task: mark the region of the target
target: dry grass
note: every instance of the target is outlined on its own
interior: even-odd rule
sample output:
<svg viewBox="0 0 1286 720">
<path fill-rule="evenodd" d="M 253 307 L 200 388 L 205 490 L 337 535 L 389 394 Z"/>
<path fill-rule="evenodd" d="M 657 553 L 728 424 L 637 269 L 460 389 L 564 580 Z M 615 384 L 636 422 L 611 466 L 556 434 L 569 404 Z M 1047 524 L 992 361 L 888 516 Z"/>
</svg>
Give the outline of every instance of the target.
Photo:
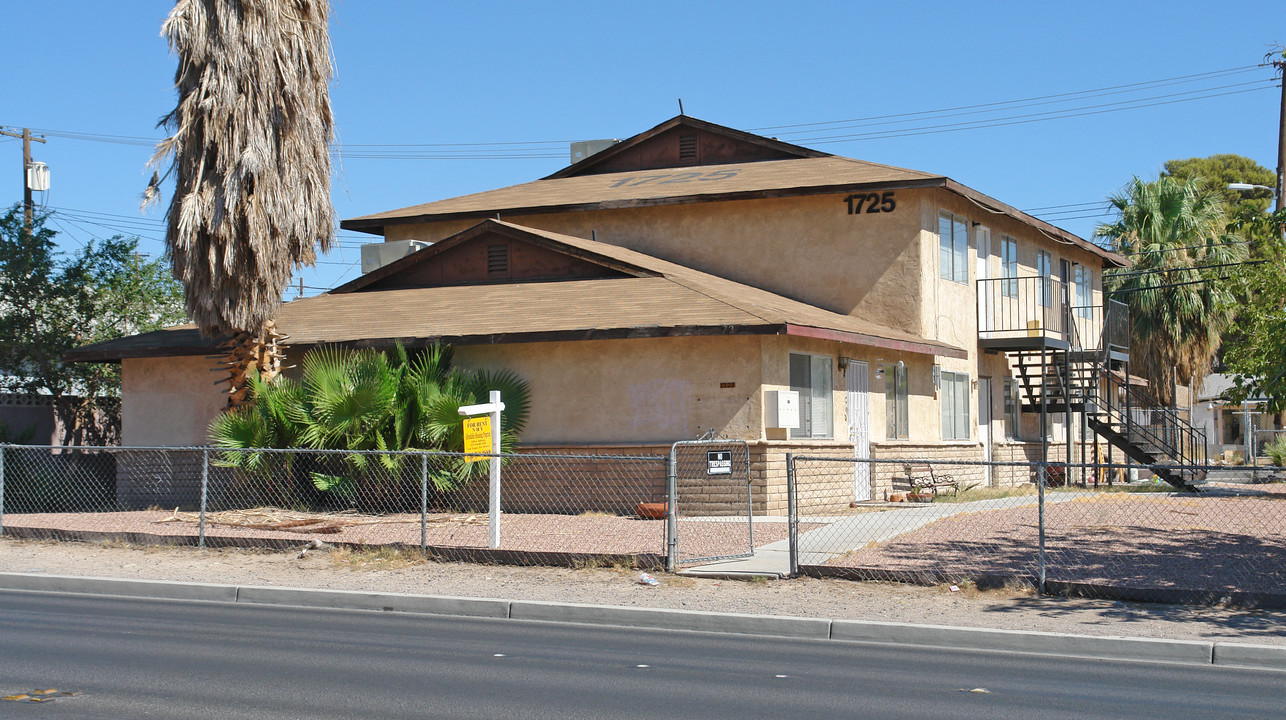
<svg viewBox="0 0 1286 720">
<path fill-rule="evenodd" d="M 330 549 L 329 560 L 333 565 L 351 570 L 370 570 L 379 571 L 398 570 L 427 564 L 431 562 L 430 558 L 418 550 L 386 546 L 373 546 L 359 549 L 340 547 Z"/>
</svg>

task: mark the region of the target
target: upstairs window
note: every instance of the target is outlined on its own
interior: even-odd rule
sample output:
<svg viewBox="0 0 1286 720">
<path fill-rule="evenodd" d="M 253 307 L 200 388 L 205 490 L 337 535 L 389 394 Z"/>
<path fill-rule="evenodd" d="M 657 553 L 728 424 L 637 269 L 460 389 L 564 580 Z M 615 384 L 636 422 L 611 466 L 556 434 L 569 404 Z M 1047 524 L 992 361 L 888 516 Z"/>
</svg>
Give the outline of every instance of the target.
<svg viewBox="0 0 1286 720">
<path fill-rule="evenodd" d="M 940 260 L 940 278 L 963 284 L 968 283 L 968 225 L 964 220 L 950 213 L 941 212 L 939 218 Z"/>
<path fill-rule="evenodd" d="M 1077 317 L 1088 318 L 1092 317 L 1092 302 L 1093 274 L 1092 268 L 1078 264 L 1074 270 L 1074 280 L 1076 292 L 1075 304 Z"/>
<path fill-rule="evenodd" d="M 832 358 L 828 356 L 819 356 L 791 353 L 789 357 L 789 372 L 791 389 L 799 393 L 799 404 L 800 426 L 790 430 L 790 438 L 832 438 L 833 390 Z"/>
<path fill-rule="evenodd" d="M 1037 286 L 1040 306 L 1048 308 L 1052 306 L 1052 294 L 1053 290 L 1051 281 L 1052 265 L 1052 261 L 1050 253 L 1041 249 L 1037 255 L 1037 274 L 1040 279 Z"/>
<path fill-rule="evenodd" d="M 1014 298 L 1018 297 L 1018 268 L 1017 241 L 1012 237 L 1004 235 L 1001 242 L 1001 256 L 1003 284 L 1003 297 Z"/>
</svg>

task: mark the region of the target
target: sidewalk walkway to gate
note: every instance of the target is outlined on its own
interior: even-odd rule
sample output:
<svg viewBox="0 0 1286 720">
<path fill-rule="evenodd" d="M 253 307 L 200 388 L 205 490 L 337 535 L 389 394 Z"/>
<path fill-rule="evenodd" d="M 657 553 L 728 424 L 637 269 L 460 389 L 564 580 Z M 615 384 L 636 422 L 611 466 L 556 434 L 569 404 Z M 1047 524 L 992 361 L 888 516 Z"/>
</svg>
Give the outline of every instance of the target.
<svg viewBox="0 0 1286 720">
<path fill-rule="evenodd" d="M 1020 496 L 959 503 L 912 504 L 882 511 L 838 518 L 831 516 L 800 516 L 799 523 L 825 523 L 824 527 L 801 533 L 799 537 L 799 565 L 822 565 L 835 557 L 875 542 L 883 542 L 902 534 L 916 530 L 938 520 L 960 514 L 991 510 L 1008 509 L 1038 504 L 1038 496 Z M 694 566 L 678 571 L 680 575 L 705 576 L 783 577 L 789 574 L 789 540 L 785 539 L 756 548 L 752 556 Z M 1077 499 L 1082 494 L 1072 492 L 1046 493 L 1046 503 L 1060 503 Z M 786 522 L 786 517 L 755 517 L 754 522 Z"/>
</svg>

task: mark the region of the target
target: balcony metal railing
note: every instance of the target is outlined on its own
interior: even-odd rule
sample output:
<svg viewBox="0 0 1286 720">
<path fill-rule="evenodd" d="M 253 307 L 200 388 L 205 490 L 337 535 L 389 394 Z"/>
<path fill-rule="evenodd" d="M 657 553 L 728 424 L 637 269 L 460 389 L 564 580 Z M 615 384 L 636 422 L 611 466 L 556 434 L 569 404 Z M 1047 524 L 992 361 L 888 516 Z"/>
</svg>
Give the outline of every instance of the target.
<svg viewBox="0 0 1286 720">
<path fill-rule="evenodd" d="M 1068 306 L 1069 290 L 1068 285 L 1054 278 L 1024 277 L 978 280 L 978 334 L 980 340 L 1015 340 L 1036 338 L 1051 339 L 1067 342 L 1072 349 L 1128 353 L 1129 345 L 1128 307 L 1122 302 L 1109 300 L 1103 305 Z"/>
<path fill-rule="evenodd" d="M 1066 323 L 1066 283 L 1050 277 L 989 278 L 978 282 L 979 339 L 986 340 L 1037 338 L 1067 340 Z"/>
</svg>

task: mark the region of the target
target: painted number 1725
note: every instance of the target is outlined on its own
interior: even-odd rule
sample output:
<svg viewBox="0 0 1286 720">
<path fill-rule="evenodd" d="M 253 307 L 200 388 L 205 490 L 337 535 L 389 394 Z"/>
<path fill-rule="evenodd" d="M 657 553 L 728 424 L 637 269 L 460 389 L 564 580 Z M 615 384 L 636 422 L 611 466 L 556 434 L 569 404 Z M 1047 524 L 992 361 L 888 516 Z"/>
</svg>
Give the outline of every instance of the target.
<svg viewBox="0 0 1286 720">
<path fill-rule="evenodd" d="M 895 211 L 896 203 L 893 191 L 886 191 L 882 193 L 859 193 L 846 196 L 845 201 L 850 215 L 866 213 L 868 214 Z"/>
</svg>

